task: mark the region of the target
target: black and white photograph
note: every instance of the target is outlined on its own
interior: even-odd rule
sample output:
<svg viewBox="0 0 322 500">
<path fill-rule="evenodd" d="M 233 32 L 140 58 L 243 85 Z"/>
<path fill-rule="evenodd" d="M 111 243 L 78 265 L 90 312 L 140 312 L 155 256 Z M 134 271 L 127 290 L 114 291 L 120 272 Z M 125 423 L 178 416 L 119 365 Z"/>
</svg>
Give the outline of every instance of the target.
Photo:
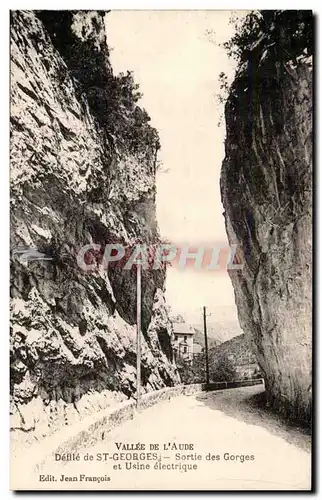
<svg viewBox="0 0 322 500">
<path fill-rule="evenodd" d="M 293 491 L 312 492 L 313 370 L 312 321 L 313 309 L 313 161 L 314 11 L 310 10 L 217 10 L 213 10 L 17 9 L 10 10 L 10 489 L 16 491 Z"/>
</svg>

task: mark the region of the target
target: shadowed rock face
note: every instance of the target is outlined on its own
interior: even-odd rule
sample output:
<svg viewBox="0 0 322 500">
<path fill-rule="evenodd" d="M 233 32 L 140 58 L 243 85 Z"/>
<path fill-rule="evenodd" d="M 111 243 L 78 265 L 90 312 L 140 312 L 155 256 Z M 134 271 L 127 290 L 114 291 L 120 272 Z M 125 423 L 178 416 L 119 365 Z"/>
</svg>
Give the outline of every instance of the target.
<svg viewBox="0 0 322 500">
<path fill-rule="evenodd" d="M 137 241 L 151 243 L 159 239 L 155 215 L 155 160 L 159 145 L 156 131 L 148 123 L 147 114 L 138 107 L 125 77 L 115 77 L 110 66 L 105 36 L 103 14 L 92 12 L 45 12 L 17 11 L 12 14 L 11 45 L 11 247 L 33 247 L 32 255 L 46 254 L 50 259 L 24 261 L 19 254 L 13 255 L 11 270 L 11 317 L 12 321 L 11 360 L 12 426 L 19 436 L 45 436 L 54 429 L 132 395 L 135 391 L 136 337 L 136 271 L 124 271 L 117 267 L 105 271 L 83 272 L 77 264 L 76 256 L 82 246 L 93 242 L 103 246 L 115 241 L 130 245 Z M 142 375 L 144 390 L 156 389 L 179 382 L 176 369 L 172 362 L 172 327 L 167 315 L 163 297 L 164 271 L 143 271 L 142 282 L 143 309 L 142 314 Z"/>
<path fill-rule="evenodd" d="M 311 411 L 311 378 L 312 254 L 312 60 L 310 47 L 284 42 L 283 27 L 275 26 L 275 42 L 269 46 L 265 37 L 255 43 L 240 66 L 232 86 L 226 108 L 226 122 L 227 126 L 226 153 L 222 168 L 221 181 L 221 190 L 229 242 L 238 244 L 244 267 L 242 271 L 230 271 L 241 327 L 252 340 L 259 365 L 265 374 L 267 391 L 271 404 L 292 419 L 309 420 Z M 287 33 L 291 41 L 294 34 Z"/>
</svg>

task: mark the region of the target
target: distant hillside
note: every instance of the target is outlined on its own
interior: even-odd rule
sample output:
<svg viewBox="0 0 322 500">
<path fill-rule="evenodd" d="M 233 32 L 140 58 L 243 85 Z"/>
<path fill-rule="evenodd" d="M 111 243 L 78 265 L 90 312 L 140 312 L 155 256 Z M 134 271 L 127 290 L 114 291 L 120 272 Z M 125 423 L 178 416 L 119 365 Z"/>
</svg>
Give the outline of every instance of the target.
<svg viewBox="0 0 322 500">
<path fill-rule="evenodd" d="M 214 345 L 210 339 L 214 339 L 216 345 L 217 345 L 243 333 L 240 327 L 235 304 L 230 305 L 207 307 L 207 328 L 209 343 L 210 345 Z M 201 340 L 201 335 L 203 339 L 203 330 L 204 332 L 202 313 L 202 308 L 199 307 L 198 314 L 190 314 L 186 311 L 182 313 L 174 312 L 168 305 L 168 313 L 172 322 L 185 322 L 200 333 L 197 333 L 198 343 L 202 342 L 203 346 L 205 341 Z"/>
<path fill-rule="evenodd" d="M 221 343 L 226 341 L 234 337 L 243 333 L 240 327 L 236 313 L 235 306 L 223 306 L 221 307 L 215 307 L 210 309 L 211 313 L 207 318 L 207 326 L 208 338 L 213 338 Z M 198 322 L 193 322 L 193 326 L 200 331 L 203 332 L 203 325 L 202 321 Z"/>
<path fill-rule="evenodd" d="M 256 362 L 256 358 L 251 349 L 251 347 L 248 341 L 245 337 L 245 333 L 240 335 L 236 336 L 229 340 L 221 343 L 212 349 L 212 356 L 217 357 L 222 355 L 226 355 L 233 360 L 239 365 L 247 364 L 250 356 L 251 362 Z"/>
<path fill-rule="evenodd" d="M 250 373 L 257 372 L 259 369 L 256 358 L 254 354 L 251 346 L 248 340 L 245 336 L 245 334 L 241 334 L 210 349 L 209 354 L 210 365 L 214 365 L 221 358 L 227 358 L 234 363 L 233 364 L 240 375 L 244 376 Z"/>
<path fill-rule="evenodd" d="M 230 339 L 239 337 L 242 332 L 236 315 L 235 306 L 222 306 L 222 307 L 211 308 L 211 313 L 207 318 L 207 327 L 208 345 L 209 349 L 214 348 L 230 340 Z M 173 324 L 180 323 L 185 323 L 193 328 L 195 332 L 194 339 L 194 343 L 199 344 L 203 349 L 205 345 L 204 334 L 204 329 L 203 322 L 197 322 L 189 321 L 189 317 L 187 317 L 183 314 L 173 314 L 169 307 L 169 315 Z"/>
<path fill-rule="evenodd" d="M 199 344 L 203 349 L 205 345 L 204 333 L 200 330 L 194 326 L 193 327 L 195 332 L 194 339 L 194 343 L 195 343 Z M 208 336 L 208 348 L 214 348 L 217 346 L 222 342 L 220 338 L 215 338 L 212 336 Z"/>
<path fill-rule="evenodd" d="M 208 353 L 210 381 L 230 381 L 262 377 L 260 370 L 248 341 L 243 333 L 229 340 L 214 346 L 210 344 Z M 192 364 L 182 363 L 177 365 L 180 373 L 181 379 L 184 383 L 200 383 L 205 381 L 205 369 L 206 363 L 205 350 L 199 353 L 195 353 Z M 202 332 L 197 331 L 195 341 L 197 343 L 204 346 L 203 336 Z M 217 342 L 213 339 L 208 339 L 212 342 Z"/>
</svg>

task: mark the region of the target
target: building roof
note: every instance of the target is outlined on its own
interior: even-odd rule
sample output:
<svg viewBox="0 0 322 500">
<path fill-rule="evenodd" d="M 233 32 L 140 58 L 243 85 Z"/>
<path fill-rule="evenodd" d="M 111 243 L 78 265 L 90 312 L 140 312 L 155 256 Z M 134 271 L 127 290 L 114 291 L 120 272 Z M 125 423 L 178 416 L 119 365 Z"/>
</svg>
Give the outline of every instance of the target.
<svg viewBox="0 0 322 500">
<path fill-rule="evenodd" d="M 195 332 L 192 327 L 183 322 L 179 323 L 175 323 L 173 324 L 174 334 L 189 335 L 194 335 L 195 333 Z"/>
</svg>

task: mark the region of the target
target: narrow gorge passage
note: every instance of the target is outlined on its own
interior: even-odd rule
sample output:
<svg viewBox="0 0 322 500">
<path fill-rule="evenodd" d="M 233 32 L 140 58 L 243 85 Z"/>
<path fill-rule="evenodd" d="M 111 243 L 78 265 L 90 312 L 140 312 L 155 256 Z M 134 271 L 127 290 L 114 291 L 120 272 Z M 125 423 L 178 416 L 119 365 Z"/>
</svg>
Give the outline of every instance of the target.
<svg viewBox="0 0 322 500">
<path fill-rule="evenodd" d="M 313 172 L 312 89 L 314 73 L 313 13 L 308 10 L 237 11 L 217 10 L 15 10 L 10 13 L 10 425 L 12 468 L 11 481 L 13 489 L 104 489 L 309 490 L 311 486 L 312 376 L 312 262 Z M 54 455 L 63 448 L 67 460 Z M 180 394 L 166 403 L 161 399 Z M 126 458 L 134 449 L 136 458 Z"/>
</svg>

